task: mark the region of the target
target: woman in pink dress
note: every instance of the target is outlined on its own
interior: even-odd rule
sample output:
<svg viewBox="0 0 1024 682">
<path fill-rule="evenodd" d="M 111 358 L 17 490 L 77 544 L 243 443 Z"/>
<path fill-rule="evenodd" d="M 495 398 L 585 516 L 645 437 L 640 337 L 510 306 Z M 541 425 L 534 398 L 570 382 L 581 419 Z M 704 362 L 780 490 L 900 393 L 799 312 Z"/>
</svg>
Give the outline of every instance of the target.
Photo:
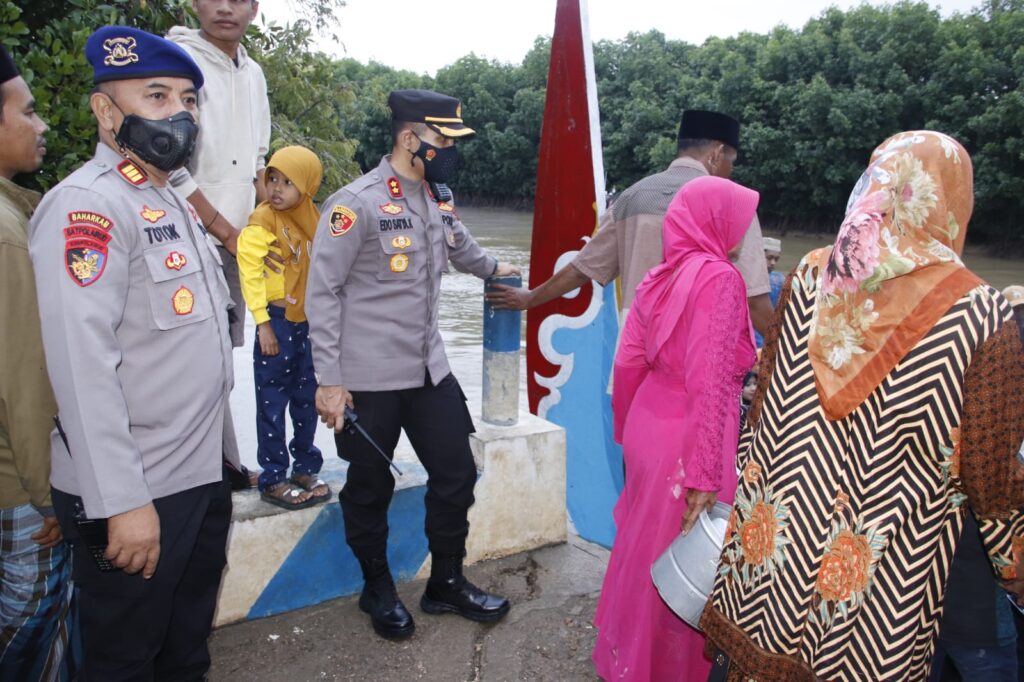
<svg viewBox="0 0 1024 682">
<path fill-rule="evenodd" d="M 623 443 L 627 482 L 614 510 L 617 532 L 594 621 L 599 631 L 593 658 L 599 676 L 608 681 L 706 680 L 711 664 L 703 655 L 703 635 L 677 618 L 659 597 L 650 577 L 650 566 L 680 532 L 681 526 L 691 526 L 699 512 L 720 500 L 731 504 L 736 485 L 735 458 L 739 429 L 737 403 L 743 378 L 756 359 L 743 279 L 730 261 L 754 217 L 759 193 L 718 177 L 703 177 L 686 184 L 669 205 L 663 229 L 664 261 L 642 281 L 628 316 L 615 361 L 613 407 L 616 441 Z"/>
</svg>

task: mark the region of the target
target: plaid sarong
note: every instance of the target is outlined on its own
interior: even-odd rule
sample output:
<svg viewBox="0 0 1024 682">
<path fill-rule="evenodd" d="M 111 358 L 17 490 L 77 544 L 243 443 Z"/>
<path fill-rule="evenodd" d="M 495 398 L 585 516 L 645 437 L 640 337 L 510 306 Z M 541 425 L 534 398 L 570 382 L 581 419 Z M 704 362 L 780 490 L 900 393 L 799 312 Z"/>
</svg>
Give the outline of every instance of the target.
<svg viewBox="0 0 1024 682">
<path fill-rule="evenodd" d="M 64 681 L 72 678 L 75 666 L 70 653 L 73 615 L 70 550 L 64 542 L 51 549 L 43 549 L 30 538 L 42 528 L 43 518 L 30 504 L 22 506 L 0 510 L 0 682 Z"/>
</svg>

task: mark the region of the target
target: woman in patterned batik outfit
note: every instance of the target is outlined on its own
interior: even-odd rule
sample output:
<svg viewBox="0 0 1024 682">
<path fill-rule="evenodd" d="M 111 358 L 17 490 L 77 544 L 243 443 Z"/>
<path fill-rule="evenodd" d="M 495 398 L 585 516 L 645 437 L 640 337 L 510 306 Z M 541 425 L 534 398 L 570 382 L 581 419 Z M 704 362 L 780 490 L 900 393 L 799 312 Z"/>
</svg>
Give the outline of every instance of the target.
<svg viewBox="0 0 1024 682">
<path fill-rule="evenodd" d="M 711 678 L 771 680 L 926 680 L 950 565 L 967 514 L 974 513 L 993 569 L 1015 593 L 1024 592 L 1015 577 L 1024 569 L 1024 468 L 1014 458 L 1024 433 L 1024 366 L 1018 334 L 1005 298 L 964 267 L 959 257 L 973 205 L 972 166 L 966 150 L 951 137 L 928 130 L 897 134 L 875 150 L 871 164 L 855 188 L 834 246 L 808 253 L 788 279 L 760 364 L 760 381 L 738 457 L 741 478 L 716 586 L 702 621 L 716 665 Z"/>
<path fill-rule="evenodd" d="M 754 215 L 759 194 L 725 179 L 700 177 L 684 186 L 669 206 L 663 228 L 664 262 L 649 272 L 637 290 L 615 359 L 613 405 L 616 441 L 622 442 L 627 473 L 625 486 L 614 511 L 617 533 L 595 618 L 599 633 L 593 657 L 598 672 L 605 680 L 705 680 L 709 667 L 702 635 L 675 616 L 658 595 L 650 576 L 651 565 L 679 533 L 682 520 L 691 525 L 698 513 L 718 498 L 730 503 L 736 483 L 734 462 L 739 431 L 737 403 L 743 378 L 756 359 L 743 279 L 728 258 L 737 249 Z"/>
</svg>

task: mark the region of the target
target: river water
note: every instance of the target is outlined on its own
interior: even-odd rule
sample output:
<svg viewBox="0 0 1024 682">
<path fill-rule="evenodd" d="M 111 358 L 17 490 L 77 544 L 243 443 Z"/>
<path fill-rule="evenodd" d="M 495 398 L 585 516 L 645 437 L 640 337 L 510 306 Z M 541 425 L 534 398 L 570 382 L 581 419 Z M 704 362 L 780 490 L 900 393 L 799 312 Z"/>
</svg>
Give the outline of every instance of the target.
<svg viewBox="0 0 1024 682">
<path fill-rule="evenodd" d="M 479 414 L 482 385 L 482 282 L 473 276 L 453 271 L 442 280 L 440 328 L 453 372 L 462 385 L 474 414 Z M 528 282 L 532 217 L 531 213 L 497 209 L 462 208 L 459 213 L 480 244 L 499 259 L 522 267 L 524 282 Z M 246 347 L 235 349 L 235 387 L 231 400 L 243 463 L 256 469 L 255 406 L 252 373 L 252 344 L 255 334 L 251 316 L 247 316 Z M 1024 283 L 1024 261 L 995 258 L 969 248 L 964 257 L 966 263 L 973 271 L 999 289 L 1015 283 Z M 783 252 L 778 268 L 782 272 L 790 271 L 807 251 L 832 243 L 828 235 L 780 235 L 767 228 L 763 234 L 782 238 Z M 336 456 L 332 433 L 321 424 L 315 440 L 326 458 Z M 527 410 L 525 387 L 525 355 L 521 361 L 520 409 Z"/>
</svg>

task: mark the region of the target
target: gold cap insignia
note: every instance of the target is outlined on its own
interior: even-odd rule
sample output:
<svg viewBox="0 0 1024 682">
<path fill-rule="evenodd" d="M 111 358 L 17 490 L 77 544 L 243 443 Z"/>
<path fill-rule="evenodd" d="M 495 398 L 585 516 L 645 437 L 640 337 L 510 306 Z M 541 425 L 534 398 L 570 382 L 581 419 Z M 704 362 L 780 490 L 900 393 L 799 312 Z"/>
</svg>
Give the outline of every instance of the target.
<svg viewBox="0 0 1024 682">
<path fill-rule="evenodd" d="M 133 52 L 137 44 L 135 37 L 118 37 L 105 40 L 102 47 L 108 53 L 104 60 L 104 65 L 109 66 L 121 67 L 139 62 L 139 56 Z"/>
</svg>

